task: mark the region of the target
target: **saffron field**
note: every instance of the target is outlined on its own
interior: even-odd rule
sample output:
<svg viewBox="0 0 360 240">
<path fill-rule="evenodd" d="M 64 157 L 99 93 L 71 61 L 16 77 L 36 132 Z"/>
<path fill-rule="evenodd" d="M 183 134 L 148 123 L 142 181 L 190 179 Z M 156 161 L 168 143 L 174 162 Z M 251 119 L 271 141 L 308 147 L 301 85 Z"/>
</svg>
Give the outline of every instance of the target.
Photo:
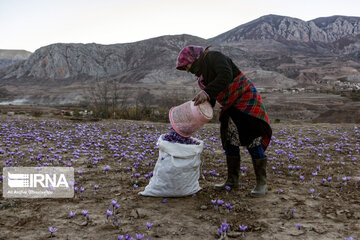
<svg viewBox="0 0 360 240">
<path fill-rule="evenodd" d="M 145 197 L 138 194 L 147 186 L 158 157 L 157 141 L 160 135 L 171 131 L 169 124 L 118 120 L 105 120 L 97 122 L 76 122 L 68 120 L 44 118 L 27 118 L 23 116 L 0 116 L 0 167 L 66 166 L 75 168 L 75 198 L 51 199 L 3 198 L 2 175 L 0 179 L 0 239 L 101 239 L 105 240 L 130 239 L 322 239 L 360 239 L 360 126 L 355 124 L 273 124 L 273 138 L 267 151 L 268 161 L 268 194 L 261 198 L 252 198 L 249 193 L 256 182 L 250 157 L 243 147 L 241 151 L 241 188 L 224 191 L 213 190 L 213 184 L 224 181 L 226 174 L 226 164 L 220 141 L 218 124 L 207 124 L 193 136 L 205 142 L 205 148 L 201 156 L 202 161 L 200 183 L 202 190 L 193 195 L 180 198 Z"/>
</svg>

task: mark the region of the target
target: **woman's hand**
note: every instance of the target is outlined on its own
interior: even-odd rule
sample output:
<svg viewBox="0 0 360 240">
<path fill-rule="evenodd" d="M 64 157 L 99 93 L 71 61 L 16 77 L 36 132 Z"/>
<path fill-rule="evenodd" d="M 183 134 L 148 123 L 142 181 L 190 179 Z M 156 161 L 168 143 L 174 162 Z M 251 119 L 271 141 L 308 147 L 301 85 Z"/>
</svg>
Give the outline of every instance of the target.
<svg viewBox="0 0 360 240">
<path fill-rule="evenodd" d="M 209 101 L 210 99 L 207 93 L 203 90 L 202 90 L 191 100 L 195 102 L 194 103 L 195 106 L 200 104 L 206 101 Z"/>
</svg>

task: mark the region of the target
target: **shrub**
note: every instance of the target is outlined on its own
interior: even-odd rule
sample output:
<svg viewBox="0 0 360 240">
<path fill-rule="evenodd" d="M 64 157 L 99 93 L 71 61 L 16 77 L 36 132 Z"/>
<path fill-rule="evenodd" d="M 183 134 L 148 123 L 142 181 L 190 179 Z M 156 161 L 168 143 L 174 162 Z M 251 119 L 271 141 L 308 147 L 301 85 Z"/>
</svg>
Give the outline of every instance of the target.
<svg viewBox="0 0 360 240">
<path fill-rule="evenodd" d="M 41 117 L 43 114 L 43 112 L 41 111 L 35 111 L 31 114 L 35 117 Z"/>
</svg>

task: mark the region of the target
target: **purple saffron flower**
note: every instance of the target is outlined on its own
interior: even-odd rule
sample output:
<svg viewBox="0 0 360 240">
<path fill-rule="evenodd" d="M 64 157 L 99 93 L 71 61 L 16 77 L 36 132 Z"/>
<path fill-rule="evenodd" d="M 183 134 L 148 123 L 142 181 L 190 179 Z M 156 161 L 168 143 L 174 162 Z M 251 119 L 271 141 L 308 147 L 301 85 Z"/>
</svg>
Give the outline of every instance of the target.
<svg viewBox="0 0 360 240">
<path fill-rule="evenodd" d="M 153 223 L 147 222 L 146 225 L 146 226 L 149 230 L 153 225 Z"/>
<path fill-rule="evenodd" d="M 81 214 L 85 216 L 88 215 L 88 210 L 83 210 L 82 209 Z"/>
<path fill-rule="evenodd" d="M 231 187 L 229 186 L 225 186 L 226 191 L 228 191 L 228 193 L 231 189 Z"/>
<path fill-rule="evenodd" d="M 224 232 L 228 232 L 230 229 L 230 225 L 228 223 L 224 222 L 221 224 L 221 230 Z"/>
<path fill-rule="evenodd" d="M 301 224 L 297 224 L 296 226 L 299 231 L 301 228 Z"/>
<path fill-rule="evenodd" d="M 310 193 L 312 194 L 316 191 L 314 189 L 310 189 Z"/>
<path fill-rule="evenodd" d="M 56 232 L 57 230 L 58 229 L 54 227 L 53 229 L 53 227 L 49 227 L 50 235 L 51 239 L 52 238 L 52 234 Z"/>
<path fill-rule="evenodd" d="M 133 239 L 129 234 L 125 234 L 124 236 L 125 240 L 133 240 Z"/>
<path fill-rule="evenodd" d="M 224 201 L 219 199 L 218 201 L 217 199 L 217 204 L 218 206 L 222 206 L 224 203 Z"/>
<path fill-rule="evenodd" d="M 94 189 L 95 191 L 100 188 L 99 187 L 98 185 L 94 185 Z"/>
<path fill-rule="evenodd" d="M 278 194 L 282 194 L 284 191 L 281 189 L 279 189 Z"/>
<path fill-rule="evenodd" d="M 118 202 L 114 200 L 113 199 L 111 203 L 114 208 L 115 206 L 117 203 Z"/>
<path fill-rule="evenodd" d="M 133 186 L 134 189 L 137 189 L 138 187 L 137 183 L 136 185 L 135 183 Z"/>
<path fill-rule="evenodd" d="M 246 173 L 247 169 L 247 167 L 240 167 L 240 170 L 244 173 Z"/>
<path fill-rule="evenodd" d="M 144 238 L 144 235 L 142 234 L 137 234 L 136 232 L 136 236 L 137 240 L 140 240 Z"/>
<path fill-rule="evenodd" d="M 216 204 L 216 200 L 211 200 L 212 204 L 215 205 Z"/>
<path fill-rule="evenodd" d="M 71 211 L 70 210 L 69 217 L 72 218 L 74 217 L 76 213 Z"/>
<path fill-rule="evenodd" d="M 225 207 L 229 210 L 233 210 L 231 209 L 233 208 L 230 203 L 225 203 Z"/>
<path fill-rule="evenodd" d="M 123 240 L 124 239 L 124 235 L 118 235 L 118 240 Z"/>
<path fill-rule="evenodd" d="M 112 211 L 108 210 L 106 212 L 106 218 L 108 221 L 108 217 L 112 215 L 114 213 Z"/>
<path fill-rule="evenodd" d="M 108 164 L 103 170 L 106 172 L 110 170 L 110 166 Z"/>
<path fill-rule="evenodd" d="M 167 203 L 169 201 L 167 199 L 163 199 L 162 202 L 163 203 Z"/>
<path fill-rule="evenodd" d="M 240 231 L 245 232 L 247 228 L 247 226 L 245 225 L 239 225 L 239 227 Z"/>
</svg>

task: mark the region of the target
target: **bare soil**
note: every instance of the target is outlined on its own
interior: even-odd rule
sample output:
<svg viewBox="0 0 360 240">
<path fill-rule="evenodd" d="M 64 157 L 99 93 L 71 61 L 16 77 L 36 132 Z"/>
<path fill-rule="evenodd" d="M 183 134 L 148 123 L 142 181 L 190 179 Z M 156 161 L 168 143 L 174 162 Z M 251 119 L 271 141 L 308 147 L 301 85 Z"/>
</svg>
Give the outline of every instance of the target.
<svg viewBox="0 0 360 240">
<path fill-rule="evenodd" d="M 169 132 L 169 124 L 129 121 L 74 122 L 56 119 L 19 116 L 10 117 L 2 115 L 0 119 L 0 149 L 4 151 L 0 156 L 0 166 L 36 166 L 46 163 L 55 166 L 66 166 L 70 163 L 75 169 L 76 186 L 85 188 L 83 193 L 77 192 L 72 199 L 12 199 L 0 197 L 0 239 L 50 239 L 49 227 L 56 227 L 57 231 L 51 236 L 55 239 L 118 239 L 118 236 L 128 234 L 135 239 L 141 239 L 140 233 L 147 239 L 313 239 L 320 240 L 331 239 L 360 238 L 360 126 L 355 124 L 272 124 L 274 135 L 267 153 L 268 157 L 268 191 L 265 197 L 254 198 L 249 195 L 255 183 L 255 178 L 249 154 L 242 148 L 242 167 L 247 167 L 247 171 L 240 177 L 242 187 L 228 191 L 215 191 L 212 185 L 224 181 L 226 174 L 226 165 L 224 156 L 219 140 L 219 124 L 208 124 L 194 135 L 205 141 L 206 147 L 201 156 L 203 163 L 201 171 L 204 175 L 199 180 L 202 190 L 193 195 L 180 198 L 163 198 L 145 197 L 137 194 L 147 186 L 149 179 L 145 177 L 153 170 L 158 156 L 158 150 L 155 145 L 160 134 Z M 120 205 L 116 211 L 120 224 L 112 224 L 112 215 L 106 220 L 106 213 L 114 199 Z M 223 205 L 216 209 L 210 200 L 222 200 L 226 203 L 230 203 L 233 208 L 229 210 Z M 220 236 L 217 229 L 225 222 L 231 226 L 226 236 Z M 89 221 L 81 214 L 81 210 L 88 210 Z M 241 233 L 239 225 L 247 225 L 246 231 Z M 70 210 L 76 213 L 75 217 L 69 218 Z M 149 230 L 146 226 L 147 222 L 154 224 Z M 105 166 L 111 166 L 109 171 L 103 171 Z M 94 185 L 98 185 L 99 189 L 95 193 Z M 98 160 L 97 165 L 93 164 L 94 159 Z M 136 173 L 140 174 L 139 178 L 134 177 Z M 310 189 L 314 189 L 314 193 L 310 194 Z"/>
</svg>

